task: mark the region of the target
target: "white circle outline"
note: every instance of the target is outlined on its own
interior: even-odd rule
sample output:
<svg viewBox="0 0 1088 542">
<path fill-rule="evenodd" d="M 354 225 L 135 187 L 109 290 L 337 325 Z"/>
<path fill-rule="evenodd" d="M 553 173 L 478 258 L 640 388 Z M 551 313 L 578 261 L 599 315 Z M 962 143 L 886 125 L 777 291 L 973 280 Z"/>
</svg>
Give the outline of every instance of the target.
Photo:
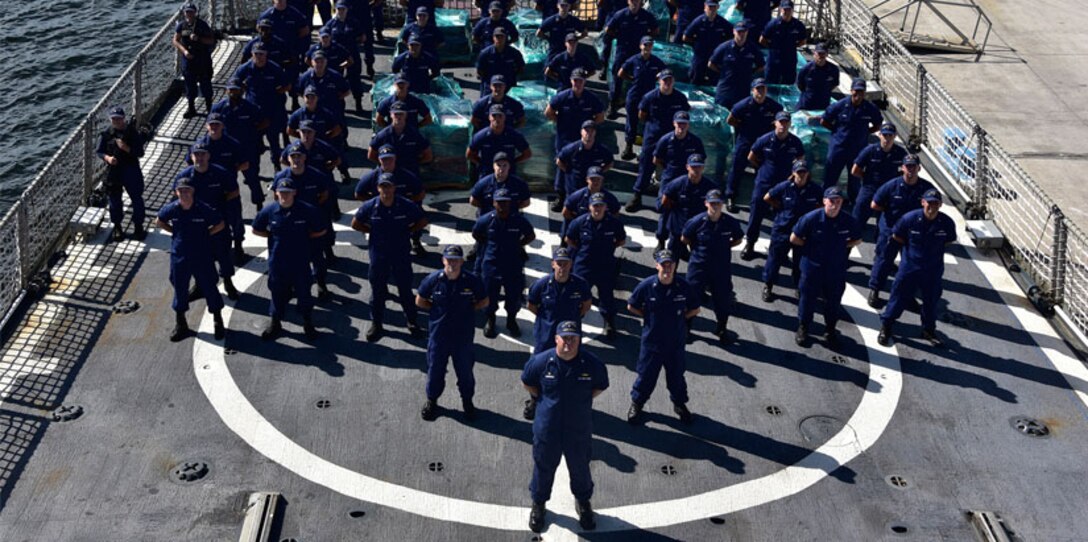
<svg viewBox="0 0 1088 542">
<path fill-rule="evenodd" d="M 869 378 L 858 406 L 844 427 L 824 444 L 794 464 L 762 477 L 687 497 L 598 510 L 597 532 L 659 528 L 728 514 L 794 495 L 815 484 L 862 453 L 877 441 L 892 419 L 902 390 L 902 376 L 897 348 L 880 346 L 877 337 L 880 323 L 877 314 L 866 307 L 864 297 L 855 287 L 848 285 L 844 294 L 843 305 L 857 326 L 869 355 Z M 211 341 L 213 318 L 205 310 L 193 348 L 193 369 L 199 385 L 224 423 L 253 449 L 290 471 L 312 482 L 349 497 L 433 519 L 501 530 L 524 531 L 529 508 L 478 502 L 438 495 L 376 479 L 340 466 L 307 450 L 282 433 L 257 411 L 235 382 L 226 363 L 222 344 Z M 575 533 L 578 529 L 572 506 L 549 506 L 553 512 L 548 532 Z M 267 262 L 261 262 L 260 269 L 241 268 L 233 279 L 240 291 L 248 290 L 264 273 Z M 229 323 L 234 308 L 228 304 L 223 310 L 224 323 Z M 260 255 L 266 261 L 267 252 Z"/>
</svg>

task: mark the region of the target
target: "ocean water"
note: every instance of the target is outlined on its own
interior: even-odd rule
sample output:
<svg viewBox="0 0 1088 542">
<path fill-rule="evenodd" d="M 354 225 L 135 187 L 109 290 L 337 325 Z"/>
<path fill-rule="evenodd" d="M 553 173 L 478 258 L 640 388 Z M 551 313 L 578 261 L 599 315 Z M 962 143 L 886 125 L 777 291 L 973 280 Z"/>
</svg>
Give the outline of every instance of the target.
<svg viewBox="0 0 1088 542">
<path fill-rule="evenodd" d="M 3 52 L 0 73 L 0 119 L 5 129 L 5 142 L 0 147 L 0 199 L 13 202 L 150 38 L 182 4 L 176 0 L 97 0 L 81 1 L 45 0 L 41 2 L 5 2 L 0 12 L 0 48 Z"/>
</svg>

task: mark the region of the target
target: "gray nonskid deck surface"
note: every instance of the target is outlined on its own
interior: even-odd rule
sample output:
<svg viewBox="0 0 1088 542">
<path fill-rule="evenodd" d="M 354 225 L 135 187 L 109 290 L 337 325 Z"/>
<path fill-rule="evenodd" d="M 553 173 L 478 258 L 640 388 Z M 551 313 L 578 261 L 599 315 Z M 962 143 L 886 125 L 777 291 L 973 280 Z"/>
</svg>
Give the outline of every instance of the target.
<svg viewBox="0 0 1088 542">
<path fill-rule="evenodd" d="M 101 246 L 102 239 L 69 250 L 71 270 L 80 256 L 90 260 L 89 272 L 33 306 L 31 315 L 71 310 L 58 320 L 81 322 L 94 349 L 81 357 L 28 346 L 39 357 L 50 354 L 75 376 L 50 397 L 13 403 L 9 393 L 0 416 L 21 422 L 26 444 L 18 454 L 0 515 L 0 540 L 224 540 L 238 537 L 246 494 L 259 490 L 279 491 L 287 501 L 280 539 L 314 540 L 529 540 L 528 530 L 503 531 L 471 526 L 478 517 L 441 521 L 342 495 L 266 458 L 228 428 L 206 398 L 193 371 L 194 338 L 174 345 L 164 338 L 172 324 L 166 236 L 155 232 L 142 253 L 136 243 Z M 902 390 L 894 416 L 875 444 L 804 491 L 754 508 L 647 531 L 584 534 L 590 540 L 714 540 L 970 540 L 973 535 L 964 514 L 968 510 L 997 510 L 1024 540 L 1088 540 L 1084 471 L 1086 409 L 1039 347 L 1070 355 L 1064 344 L 1039 330 L 1025 331 L 1013 312 L 1031 309 L 1019 293 L 1007 293 L 1009 278 L 1000 270 L 985 277 L 973 261 L 992 266 L 996 257 L 957 245 L 946 274 L 942 330 L 951 346 L 939 351 L 917 340 L 917 315 L 909 312 L 898 327 Z M 312 345 L 302 342 L 296 315 L 289 316 L 288 336 L 271 346 L 258 340 L 268 307 L 265 279 L 258 278 L 234 305 L 225 344 L 230 375 L 255 409 L 285 436 L 322 459 L 380 480 L 446 497 L 527 508 L 531 428 L 520 416 L 524 394 L 517 379 L 528 349 L 502 337 L 490 341 L 477 332 L 477 405 L 485 412 L 472 426 L 462 422 L 452 371 L 442 405 L 449 409 L 433 424 L 419 420 L 425 367 L 423 341 L 408 340 L 397 304 L 389 303 L 388 336 L 375 345 L 363 342 L 368 295 L 364 238 L 355 232 L 340 232 L 329 283 L 335 299 L 318 307 L 314 318 L 323 335 Z M 790 466 L 827 442 L 805 438 L 798 425 L 813 415 L 849 420 L 866 390 L 887 392 L 879 380 L 869 383 L 869 356 L 857 327 L 845 321 L 842 352 L 829 352 L 819 341 L 806 351 L 793 346 L 795 299 L 786 287 L 772 305 L 759 300 L 761 260 L 734 263 L 737 309 L 729 324 L 741 340 L 725 350 L 712 341 L 706 312 L 696 323 L 698 339 L 688 348 L 694 426 L 684 427 L 671 414 L 663 381 L 650 402 L 648 425 L 633 429 L 625 421 L 640 322 L 626 315 L 618 320 L 622 336 L 612 344 L 593 339 L 588 345 L 608 363 L 612 386 L 595 404 L 594 471 L 596 509 L 686 497 L 761 478 Z M 652 236 L 653 212 L 623 217 L 631 233 L 617 298 L 624 299 L 637 280 L 653 272 L 648 249 L 638 242 Z M 429 197 L 431 222 L 466 224 L 472 212 L 463 193 L 443 192 Z M 169 480 L 170 469 L 186 460 L 208 461 L 212 474 L 190 485 Z M 1012 429 L 1009 419 L 1025 415 L 1047 421 L 1053 432 L 1050 438 L 1032 439 Z M 529 211 L 541 237 L 559 226 L 538 195 Z M 60 403 L 84 405 L 84 417 L 54 424 L 43 409 Z M 851 284 L 864 286 L 872 245 L 865 245 L 850 272 Z M 416 280 L 440 263 L 433 247 L 443 240 L 427 235 L 432 254 L 414 262 Z M 162 190 L 174 169 L 164 157 L 151 184 Z M 363 120 L 353 117 L 353 145 L 362 147 L 369 133 Z M 111 315 L 109 308 L 122 299 L 141 303 L 136 313 Z M 546 269 L 545 246 L 532 246 L 531 268 Z M 557 486 L 552 506 L 569 508 L 566 490 Z M 258 255 L 264 242 L 249 236 L 246 252 Z M 907 479 L 903 490 L 886 483 L 889 475 Z M 356 205 L 343 198 L 343 226 Z M 189 315 L 194 325 L 204 305 L 198 301 Z M 653 512 L 666 517 L 681 510 L 664 506 Z M 571 537 L 552 528 L 543 540 Z M 119 271 L 139 267 L 129 282 Z M 587 324 L 600 325 L 599 314 L 591 312 Z"/>
</svg>

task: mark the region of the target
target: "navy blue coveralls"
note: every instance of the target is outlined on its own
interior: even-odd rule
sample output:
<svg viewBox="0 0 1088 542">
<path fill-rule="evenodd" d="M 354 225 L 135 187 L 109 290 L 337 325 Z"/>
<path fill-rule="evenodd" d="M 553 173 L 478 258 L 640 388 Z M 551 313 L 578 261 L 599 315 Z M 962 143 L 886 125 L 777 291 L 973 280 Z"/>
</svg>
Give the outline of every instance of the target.
<svg viewBox="0 0 1088 542">
<path fill-rule="evenodd" d="M 687 386 L 684 374 L 686 370 L 685 343 L 687 332 L 685 313 L 699 307 L 699 297 L 684 278 L 674 275 L 674 280 L 669 286 L 661 283 L 655 274 L 641 281 L 632 292 L 627 305 L 644 312 L 640 349 L 636 367 L 637 376 L 631 392 L 632 401 L 639 406 L 644 405 L 649 399 L 656 386 L 660 371 L 664 366 L 666 383 L 673 404 L 686 404 L 688 400 Z"/>
<path fill-rule="evenodd" d="M 325 255 L 325 248 L 333 245 L 335 241 L 335 233 L 332 226 L 331 213 L 332 204 L 335 200 L 335 195 L 332 189 L 332 180 L 330 176 L 313 167 L 307 165 L 305 171 L 300 175 L 293 174 L 291 168 L 285 168 L 275 176 L 271 187 L 273 192 L 278 188 L 280 182 L 287 177 L 293 180 L 297 190 L 296 201 L 304 201 L 317 209 L 322 228 L 326 231 L 322 237 L 311 239 L 309 260 L 312 264 L 313 272 L 313 278 L 320 283 L 324 282 L 326 278 L 328 265 Z M 325 202 L 321 203 L 320 199 L 322 192 L 327 195 Z"/>
<path fill-rule="evenodd" d="M 902 246 L 892 240 L 893 230 L 898 221 L 908 212 L 921 207 L 921 197 L 927 190 L 935 188 L 929 181 L 920 178 L 912 185 L 908 185 L 902 175 L 886 182 L 878 189 L 872 201 L 884 209 L 878 222 L 879 232 L 875 248 L 872 270 L 868 286 L 871 290 L 882 291 L 888 278 L 894 268 L 894 261 Z"/>
<path fill-rule="evenodd" d="M 210 163 L 221 166 L 237 180 L 237 171 L 240 164 L 247 161 L 238 140 L 224 133 L 219 139 L 212 139 L 209 134 L 202 135 L 194 142 L 194 146 L 202 145 L 208 150 Z M 239 243 L 244 240 L 244 224 L 242 214 L 241 197 L 227 201 L 223 213 L 230 238 Z M 191 155 L 186 157 L 186 162 L 191 164 Z M 237 189 L 236 181 L 233 186 Z M 254 168 L 258 167 L 254 161 Z"/>
<path fill-rule="evenodd" d="M 205 294 L 208 310 L 216 313 L 225 305 L 217 287 L 217 279 L 208 246 L 210 242 L 209 230 L 223 221 L 222 217 L 214 208 L 197 200 L 189 210 L 183 209 L 179 201 L 174 201 L 165 205 L 159 210 L 158 219 L 170 225 L 172 232 L 170 267 L 170 280 L 174 290 L 172 309 L 176 312 L 186 312 L 189 308 L 189 286 L 191 280 L 195 280 L 197 287 Z"/>
<path fill-rule="evenodd" d="M 344 48 L 354 62 L 347 67 L 345 75 L 353 94 L 357 99 L 362 96 L 364 87 L 362 81 L 362 59 L 360 55 L 360 45 L 358 41 L 359 37 L 363 35 L 364 29 L 353 16 L 350 10 L 345 21 L 334 17 L 324 24 L 322 30 L 327 31 L 330 35 L 332 42 Z M 372 65 L 375 61 L 372 40 L 368 39 L 363 46 L 366 56 L 365 60 L 368 65 Z"/>
<path fill-rule="evenodd" d="M 540 389 L 533 426 L 533 473 L 529 488 L 532 500 L 540 503 L 549 501 L 557 467 L 564 456 L 570 476 L 570 489 L 576 500 L 586 501 L 592 498 L 594 485 L 589 467 L 592 438 L 592 412 L 593 390 L 605 390 L 609 385 L 606 367 L 596 356 L 580 348 L 578 355 L 570 360 L 560 359 L 554 348 L 531 356 L 521 376 L 522 383 Z"/>
<path fill-rule="evenodd" d="M 738 47 L 733 39 L 718 46 L 712 53 L 708 62 L 713 64 L 720 70 L 716 82 L 715 103 L 728 108 L 732 108 L 750 92 L 751 84 L 757 69 L 764 67 L 765 63 L 764 56 L 758 45 L 749 37 L 742 46 Z"/>
<path fill-rule="evenodd" d="M 410 51 L 405 51 L 395 57 L 391 67 L 392 73 L 404 73 L 409 81 L 412 92 L 423 94 L 433 93 L 431 80 L 440 74 L 440 65 L 437 57 L 426 52 L 421 52 L 418 57 L 413 57 Z"/>
<path fill-rule="evenodd" d="M 798 110 L 825 110 L 831 103 L 832 91 L 839 83 L 839 68 L 830 62 L 825 63 L 823 67 L 818 66 L 815 61 L 810 61 L 800 70 L 797 76 L 797 86 L 801 93 L 797 106 Z"/>
<path fill-rule="evenodd" d="M 556 329 L 560 322 L 571 321 L 580 322 L 582 318 L 580 310 L 582 303 L 592 298 L 589 282 L 577 275 L 571 273 L 565 283 L 557 282 L 553 273 L 538 279 L 530 286 L 526 300 L 537 307 L 534 322 L 534 346 L 533 353 L 539 353 L 550 349 L 554 350 Z"/>
<path fill-rule="evenodd" d="M 262 116 L 267 119 L 269 123 L 265 131 L 273 163 L 282 151 L 280 134 L 286 129 L 287 116 L 285 105 L 285 95 L 276 92 L 276 88 L 289 85 L 293 82 L 281 68 L 269 59 L 263 68 L 257 67 L 254 62 L 250 60 L 242 64 L 235 72 L 233 76 L 241 80 L 245 85 L 246 90 L 245 99 L 259 106 Z"/>
<path fill-rule="evenodd" d="M 653 162 L 655 146 L 658 140 L 670 131 L 675 113 L 679 111 L 690 111 L 691 107 L 685 95 L 674 88 L 671 94 L 667 95 L 661 92 L 660 88 L 655 88 L 644 95 L 639 104 L 639 112 L 647 112 L 649 116 L 644 125 L 642 144 L 640 151 L 638 174 L 632 190 L 638 194 L 648 189 L 656 167 Z"/>
<path fill-rule="evenodd" d="M 588 212 L 580 215 L 571 222 L 565 237 L 570 239 L 575 245 L 573 273 L 584 278 L 597 292 L 597 308 L 606 322 L 611 320 L 616 313 L 614 292 L 619 269 L 619 260 L 615 255 L 616 243 L 627 238 L 623 223 L 610 211 L 597 222 Z"/>
<path fill-rule="evenodd" d="M 383 324 L 386 300 L 390 297 L 387 284 L 391 278 L 397 287 L 399 300 L 408 323 L 416 323 L 417 309 L 412 291 L 413 277 L 411 263 L 410 227 L 424 218 L 423 212 L 415 202 L 398 195 L 389 206 L 384 205 L 377 196 L 364 203 L 355 213 L 355 220 L 370 227 L 368 239 L 368 251 L 369 259 L 368 278 L 371 290 L 371 322 L 376 325 Z"/>
<path fill-rule="evenodd" d="M 852 164 L 867 143 L 871 125 L 879 126 L 882 122 L 882 116 L 876 105 L 864 99 L 859 106 L 852 106 L 850 95 L 828 106 L 823 116 L 832 126 L 825 169 L 824 189 L 838 185 L 842 172 Z M 847 196 L 850 201 L 856 201 L 861 181 L 848 173 Z"/>
<path fill-rule="evenodd" d="M 503 75 L 508 89 L 517 86 L 518 74 L 525 68 L 525 60 L 520 51 L 507 43 L 501 52 L 495 45 L 490 45 L 481 50 L 477 58 L 476 67 L 477 71 L 480 76 L 480 91 L 482 95 L 490 92 L 490 80 L 495 75 Z"/>
<path fill-rule="evenodd" d="M 473 27 L 471 34 L 475 43 L 485 46 L 484 44 L 491 44 L 494 31 L 498 28 L 503 28 L 507 36 L 507 46 L 518 41 L 519 33 L 516 27 L 510 20 L 503 16 L 497 20 L 493 20 L 490 16 L 484 15 Z"/>
<path fill-rule="evenodd" d="M 761 105 L 751 96 L 742 99 L 733 106 L 730 114 L 741 125 L 733 127 L 734 135 L 734 145 L 731 165 L 725 184 L 725 196 L 732 199 L 737 195 L 740 179 L 749 163 L 747 157 L 755 141 L 761 136 L 774 130 L 773 121 L 776 113 L 784 109 L 781 104 L 769 97 L 765 98 Z"/>
<path fill-rule="evenodd" d="M 916 209 L 905 214 L 896 224 L 893 230 L 895 237 L 903 240 L 901 261 L 887 306 L 881 315 L 882 322 L 886 327 L 900 317 L 917 290 L 921 289 L 921 322 L 924 330 L 934 332 L 936 327 L 937 304 L 942 294 L 942 280 L 944 269 L 944 254 L 946 245 L 956 240 L 955 222 L 947 215 L 940 212 L 934 220 L 926 219 L 922 209 Z"/>
<path fill-rule="evenodd" d="M 575 55 L 569 55 L 565 49 L 561 49 L 560 51 L 549 57 L 546 63 L 546 69 L 550 69 L 556 73 L 557 77 L 555 81 L 548 79 L 546 83 L 561 90 L 571 88 L 570 78 L 575 69 L 581 68 L 587 71 L 595 70 L 596 66 L 592 59 L 576 50 Z"/>
<path fill-rule="evenodd" d="M 333 113 L 337 122 L 343 124 L 345 133 L 348 127 L 344 124 L 345 104 L 342 95 L 350 90 L 350 84 L 341 74 L 333 69 L 331 61 L 326 69 L 325 74 L 319 77 L 312 68 L 303 73 L 299 78 L 295 87 L 304 91 L 307 87 L 313 86 L 317 88 L 320 106 L 327 109 Z"/>
<path fill-rule="evenodd" d="M 787 133 L 785 138 L 781 139 L 772 131 L 759 137 L 752 146 L 750 151 L 761 161 L 757 170 L 749 210 L 749 218 L 745 231 L 748 243 L 755 243 L 759 236 L 763 219 L 770 214 L 770 208 L 763 198 L 773 185 L 790 177 L 793 161 L 804 158 L 804 147 L 802 141 L 795 135 Z"/>
<path fill-rule="evenodd" d="M 771 198 L 780 203 L 779 207 L 774 213 L 770 242 L 762 277 L 764 284 L 773 284 L 777 279 L 781 266 L 786 262 L 787 256 L 792 249 L 791 272 L 795 285 L 799 281 L 801 248 L 790 243 L 790 235 L 797 221 L 805 214 L 822 206 L 822 189 L 809 178 L 804 187 L 798 187 L 792 179 L 785 180 L 772 187 L 768 192 Z"/>
<path fill-rule="evenodd" d="M 195 17 L 191 25 L 184 18 L 175 25 L 175 34 L 180 35 L 180 40 L 184 48 L 189 51 L 193 58 L 180 57 L 186 96 L 191 105 L 199 93 L 210 104 L 213 98 L 212 83 L 213 70 L 212 59 L 212 45 L 205 44 L 200 40 L 215 36 L 210 27 L 204 20 Z"/>
<path fill-rule="evenodd" d="M 691 287 L 693 293 L 701 298 L 708 289 L 713 301 L 713 310 L 716 322 L 724 325 L 730 316 L 733 296 L 732 265 L 732 244 L 744 236 L 738 221 L 730 215 L 722 213 L 717 221 L 711 220 L 709 214 L 705 212 L 692 218 L 683 226 L 682 237 L 691 241 L 688 267 L 685 276 Z"/>
<path fill-rule="evenodd" d="M 799 288 L 798 317 L 801 326 L 808 328 L 812 322 L 818 298 L 824 298 L 824 311 L 825 329 L 830 330 L 835 329 L 839 316 L 841 301 L 846 282 L 846 272 L 849 250 L 847 243 L 860 238 L 860 227 L 850 214 L 843 210 L 834 218 L 830 218 L 822 207 L 802 216 L 794 227 L 793 233 L 806 242 L 801 248 L 801 275 Z"/>
<path fill-rule="evenodd" d="M 570 219 L 564 217 L 559 238 L 563 239 L 568 235 L 570 224 L 581 215 L 589 213 L 590 201 L 592 194 L 588 186 L 583 186 L 582 188 L 569 192 L 564 201 L 563 209 L 573 211 L 574 217 Z M 603 194 L 606 201 L 607 212 L 614 215 L 618 213 L 620 209 L 620 204 L 618 199 L 614 194 L 602 187 L 600 191 Z"/>
<path fill-rule="evenodd" d="M 391 120 L 391 111 L 392 105 L 396 102 L 402 102 L 404 105 L 404 111 L 406 115 L 406 125 L 419 127 L 420 118 L 424 118 L 431 114 L 430 109 L 424 101 L 409 91 L 404 98 L 398 98 L 396 94 L 392 94 L 381 100 L 375 108 L 375 112 L 379 115 Z"/>
<path fill-rule="evenodd" d="M 704 4 L 704 0 L 676 0 L 678 5 L 676 9 L 676 19 L 674 31 L 671 41 L 676 44 L 682 44 L 685 30 L 689 27 L 696 18 L 703 14 Z"/>
<path fill-rule="evenodd" d="M 431 302 L 432 306 L 429 311 L 429 329 L 427 349 L 427 374 L 426 395 L 429 400 L 437 401 L 445 389 L 445 378 L 448 364 L 451 358 L 457 379 L 457 386 L 463 400 L 471 400 L 475 391 L 473 344 L 475 335 L 474 306 L 487 296 L 482 281 L 475 275 L 463 269 L 457 279 L 449 279 L 441 269 L 430 273 L 419 285 L 418 296 Z"/>
<path fill-rule="evenodd" d="M 794 16 L 788 23 L 780 17 L 772 20 L 762 29 L 762 36 L 771 42 L 768 51 L 765 78 L 769 84 L 793 85 L 796 81 L 797 71 L 797 48 L 801 42 L 807 39 L 808 31 L 802 21 Z"/>
<path fill-rule="evenodd" d="M 476 218 L 480 217 L 493 209 L 493 197 L 496 191 L 503 187 L 507 190 L 511 199 L 511 212 L 517 212 L 523 202 L 532 196 L 527 182 L 515 175 L 509 174 L 505 180 L 500 182 L 495 175 L 492 173 L 479 179 L 473 186 L 470 192 L 471 198 L 476 200 L 479 204 L 476 210 Z M 478 276 L 483 276 L 483 258 L 475 258 L 473 269 Z M 474 247 L 477 252 L 481 251 L 482 246 L 478 240 Z"/>
<path fill-rule="evenodd" d="M 504 306 L 508 320 L 513 321 L 521 307 L 525 282 L 524 277 L 523 240 L 533 234 L 533 227 L 521 213 L 511 212 L 506 219 L 499 218 L 497 211 L 492 211 L 478 218 L 472 230 L 473 237 L 481 244 L 483 252 L 480 265 L 482 276 L 490 302 L 487 311 L 488 316 L 492 316 L 497 312 L 500 288 L 504 291 L 505 301 Z"/>
<path fill-rule="evenodd" d="M 117 160 L 116 165 L 107 165 L 107 174 L 103 185 L 108 194 L 110 219 L 116 228 L 120 228 L 124 217 L 123 192 L 128 193 L 132 206 L 132 222 L 137 229 L 143 229 L 146 213 L 143 195 L 145 184 L 139 160 L 144 154 L 145 140 L 133 124 L 129 121 L 123 130 L 117 130 L 111 126 L 100 133 L 96 154 L 100 159 L 109 154 Z M 117 138 L 121 140 L 130 148 L 128 152 L 121 150 L 116 143 Z"/>
<path fill-rule="evenodd" d="M 270 291 L 270 316 L 275 319 L 282 319 L 292 294 L 296 297 L 298 310 L 305 317 L 309 317 L 313 307 L 313 298 L 311 294 L 312 277 L 309 260 L 312 245 L 309 234 L 323 230 L 325 220 L 317 208 L 297 198 L 290 208 L 285 208 L 276 200 L 262 209 L 253 220 L 252 227 L 255 231 L 265 231 L 269 233 L 268 242 L 268 287 Z"/>
<path fill-rule="evenodd" d="M 557 13 L 544 18 L 540 26 L 540 30 L 547 40 L 549 47 L 547 56 L 550 59 L 559 54 L 565 52 L 565 38 L 568 33 L 580 34 L 585 31 L 585 24 L 571 11 L 565 18 Z M 593 66 L 583 66 L 587 69 L 591 69 Z"/>
<path fill-rule="evenodd" d="M 567 169 L 563 174 L 563 182 L 558 192 L 569 195 L 578 190 L 585 187 L 587 173 L 589 168 L 595 166 L 604 168 L 611 165 L 614 161 L 614 152 L 595 139 L 592 147 L 586 148 L 580 138 L 560 149 L 556 157 Z"/>
<path fill-rule="evenodd" d="M 667 68 L 666 64 L 658 57 L 651 54 L 649 58 L 644 58 L 640 52 L 622 62 L 621 68 L 625 74 L 630 74 L 633 78 L 629 83 L 625 101 L 625 123 L 624 128 L 625 144 L 633 145 L 637 137 L 639 124 L 638 111 L 640 102 L 644 96 L 655 88 L 658 73 Z M 644 140 L 643 146 L 647 146 Z"/>
<path fill-rule="evenodd" d="M 250 192 L 252 204 L 259 206 L 264 202 L 264 192 L 259 180 L 259 159 L 258 144 L 260 136 L 257 127 L 264 117 L 260 107 L 254 103 L 242 97 L 234 104 L 228 96 L 215 104 L 211 110 L 222 115 L 226 133 L 238 140 L 242 155 L 239 161 L 249 162 L 250 166 L 243 174 L 244 181 Z M 278 157 L 273 156 L 273 161 Z"/>
<path fill-rule="evenodd" d="M 691 45 L 693 51 L 692 64 L 689 70 L 689 81 L 694 85 L 703 85 L 707 83 L 707 64 L 715 50 L 719 45 L 729 40 L 733 34 L 733 25 L 723 17 L 719 15 L 712 20 L 707 17 L 705 13 L 698 16 L 689 24 L 684 32 L 685 37 L 694 41 Z"/>
<path fill-rule="evenodd" d="M 174 183 L 175 188 L 179 179 L 188 177 L 194 189 L 194 199 L 210 206 L 227 221 L 236 220 L 240 221 L 240 206 L 237 206 L 238 217 L 229 217 L 235 210 L 230 201 L 226 200 L 227 194 L 238 191 L 238 186 L 235 174 L 216 164 L 209 164 L 208 170 L 202 173 L 193 166 L 186 167 L 175 176 Z M 211 254 L 219 268 L 219 277 L 228 278 L 234 275 L 235 269 L 230 251 L 231 243 L 231 232 L 227 227 L 211 236 L 209 245 Z"/>
<path fill-rule="evenodd" d="M 631 14 L 629 7 L 624 7 L 613 14 L 606 24 L 607 33 L 612 34 L 612 38 L 605 37 L 606 44 L 611 44 L 611 39 L 615 39 L 615 47 L 612 55 L 615 60 L 611 62 L 612 76 L 609 82 L 609 100 L 611 104 L 618 104 L 622 83 L 617 76 L 619 70 L 626 60 L 639 53 L 640 42 L 643 36 L 656 34 L 658 30 L 658 25 L 654 16 L 645 9 L 640 9 L 637 14 Z M 607 64 L 609 60 L 607 56 L 601 60 Z"/>
<path fill-rule="evenodd" d="M 853 215 L 860 224 L 864 228 L 874 212 L 871 208 L 872 199 L 878 189 L 887 181 L 899 175 L 903 161 L 907 154 L 906 148 L 894 144 L 890 150 L 885 152 L 878 142 L 866 146 L 853 162 L 864 170 L 864 175 L 861 179 L 861 184 L 853 209 Z"/>
<path fill-rule="evenodd" d="M 481 178 L 493 173 L 493 157 L 500 152 L 505 152 L 510 159 L 510 175 L 516 174 L 517 157 L 529 148 L 528 141 L 519 131 L 506 124 L 501 134 L 494 132 L 489 126 L 482 129 L 472 136 L 469 148 L 477 152 L 479 156 L 479 163 L 477 167 L 477 177 Z"/>
<path fill-rule="evenodd" d="M 418 38 L 423 52 L 433 55 L 436 59 L 440 59 L 440 50 L 445 41 L 442 33 L 433 22 L 433 20 L 429 20 L 427 25 L 421 27 L 417 22 L 413 21 L 409 24 L 403 27 L 399 35 L 399 41 L 407 44 L 408 40 L 414 33 Z"/>
<path fill-rule="evenodd" d="M 706 155 L 704 145 L 701 139 L 689 131 L 683 138 L 678 138 L 674 130 L 661 137 L 656 144 L 653 153 L 654 158 L 661 160 L 664 164 L 660 179 L 671 180 L 685 174 L 687 161 L 692 154 Z"/>
<path fill-rule="evenodd" d="M 430 146 L 430 142 L 416 127 L 406 123 L 402 132 L 398 134 L 393 124 L 382 129 L 371 138 L 369 148 L 379 149 L 386 144 L 392 146 L 397 157 L 397 167 L 405 169 L 418 177 L 420 173 L 420 157 Z"/>
<path fill-rule="evenodd" d="M 586 87 L 580 96 L 575 96 L 574 91 L 569 89 L 558 92 L 550 101 L 549 105 L 556 114 L 556 124 L 555 151 L 557 156 L 568 144 L 580 141 L 581 126 L 585 120 L 593 120 L 596 115 L 603 113 L 606 106 Z M 554 181 L 554 189 L 561 194 L 566 194 L 566 175 L 557 168 Z"/>
<path fill-rule="evenodd" d="M 705 210 L 705 200 L 707 193 L 712 190 L 720 187 L 704 174 L 696 184 L 687 173 L 668 182 L 663 186 L 659 200 L 660 214 L 656 235 L 659 240 L 668 240 L 667 248 L 677 254 L 686 254 L 686 247 L 679 242 L 684 226 L 689 220 Z M 665 209 L 663 205 L 666 196 L 671 203 L 671 208 Z"/>
<path fill-rule="evenodd" d="M 505 95 L 501 101 L 496 100 L 493 94 L 489 92 L 474 103 L 472 107 L 472 118 L 486 126 L 489 120 L 489 113 L 491 105 L 502 105 L 505 115 L 505 126 L 511 127 L 518 125 L 525 116 L 524 107 L 522 103 L 509 95 Z"/>
</svg>

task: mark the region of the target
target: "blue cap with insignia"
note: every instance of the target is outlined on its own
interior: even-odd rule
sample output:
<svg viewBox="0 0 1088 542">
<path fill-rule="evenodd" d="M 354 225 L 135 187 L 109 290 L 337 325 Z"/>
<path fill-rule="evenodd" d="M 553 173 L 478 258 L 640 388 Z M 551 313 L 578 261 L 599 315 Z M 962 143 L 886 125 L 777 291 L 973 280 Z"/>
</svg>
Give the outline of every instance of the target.
<svg viewBox="0 0 1088 542">
<path fill-rule="evenodd" d="M 579 322 L 567 320 L 560 323 L 557 327 L 557 335 L 566 337 L 571 336 L 580 337 L 581 335 Z"/>
<path fill-rule="evenodd" d="M 929 202 L 942 202 L 943 198 L 940 192 L 936 189 L 931 188 L 925 192 L 922 196 L 922 200 Z"/>
<path fill-rule="evenodd" d="M 509 191 L 505 188 L 500 188 L 494 192 L 493 201 L 497 202 L 504 201 L 511 201 L 511 197 Z"/>
<path fill-rule="evenodd" d="M 553 250 L 552 255 L 552 261 L 571 261 L 571 257 L 570 250 L 565 247 L 558 247 Z"/>
<path fill-rule="evenodd" d="M 843 192 L 840 188 L 836 187 L 828 187 L 824 192 L 823 197 L 827 199 L 831 199 L 836 198 L 843 199 Z"/>
<path fill-rule="evenodd" d="M 668 263 L 675 263 L 675 258 L 672 251 L 667 249 L 662 249 L 664 250 L 657 251 L 654 255 L 655 262 L 659 264 Z"/>
<path fill-rule="evenodd" d="M 461 246 L 457 245 L 448 245 L 443 248 L 442 257 L 448 260 L 460 260 L 464 258 L 463 250 Z"/>
</svg>

